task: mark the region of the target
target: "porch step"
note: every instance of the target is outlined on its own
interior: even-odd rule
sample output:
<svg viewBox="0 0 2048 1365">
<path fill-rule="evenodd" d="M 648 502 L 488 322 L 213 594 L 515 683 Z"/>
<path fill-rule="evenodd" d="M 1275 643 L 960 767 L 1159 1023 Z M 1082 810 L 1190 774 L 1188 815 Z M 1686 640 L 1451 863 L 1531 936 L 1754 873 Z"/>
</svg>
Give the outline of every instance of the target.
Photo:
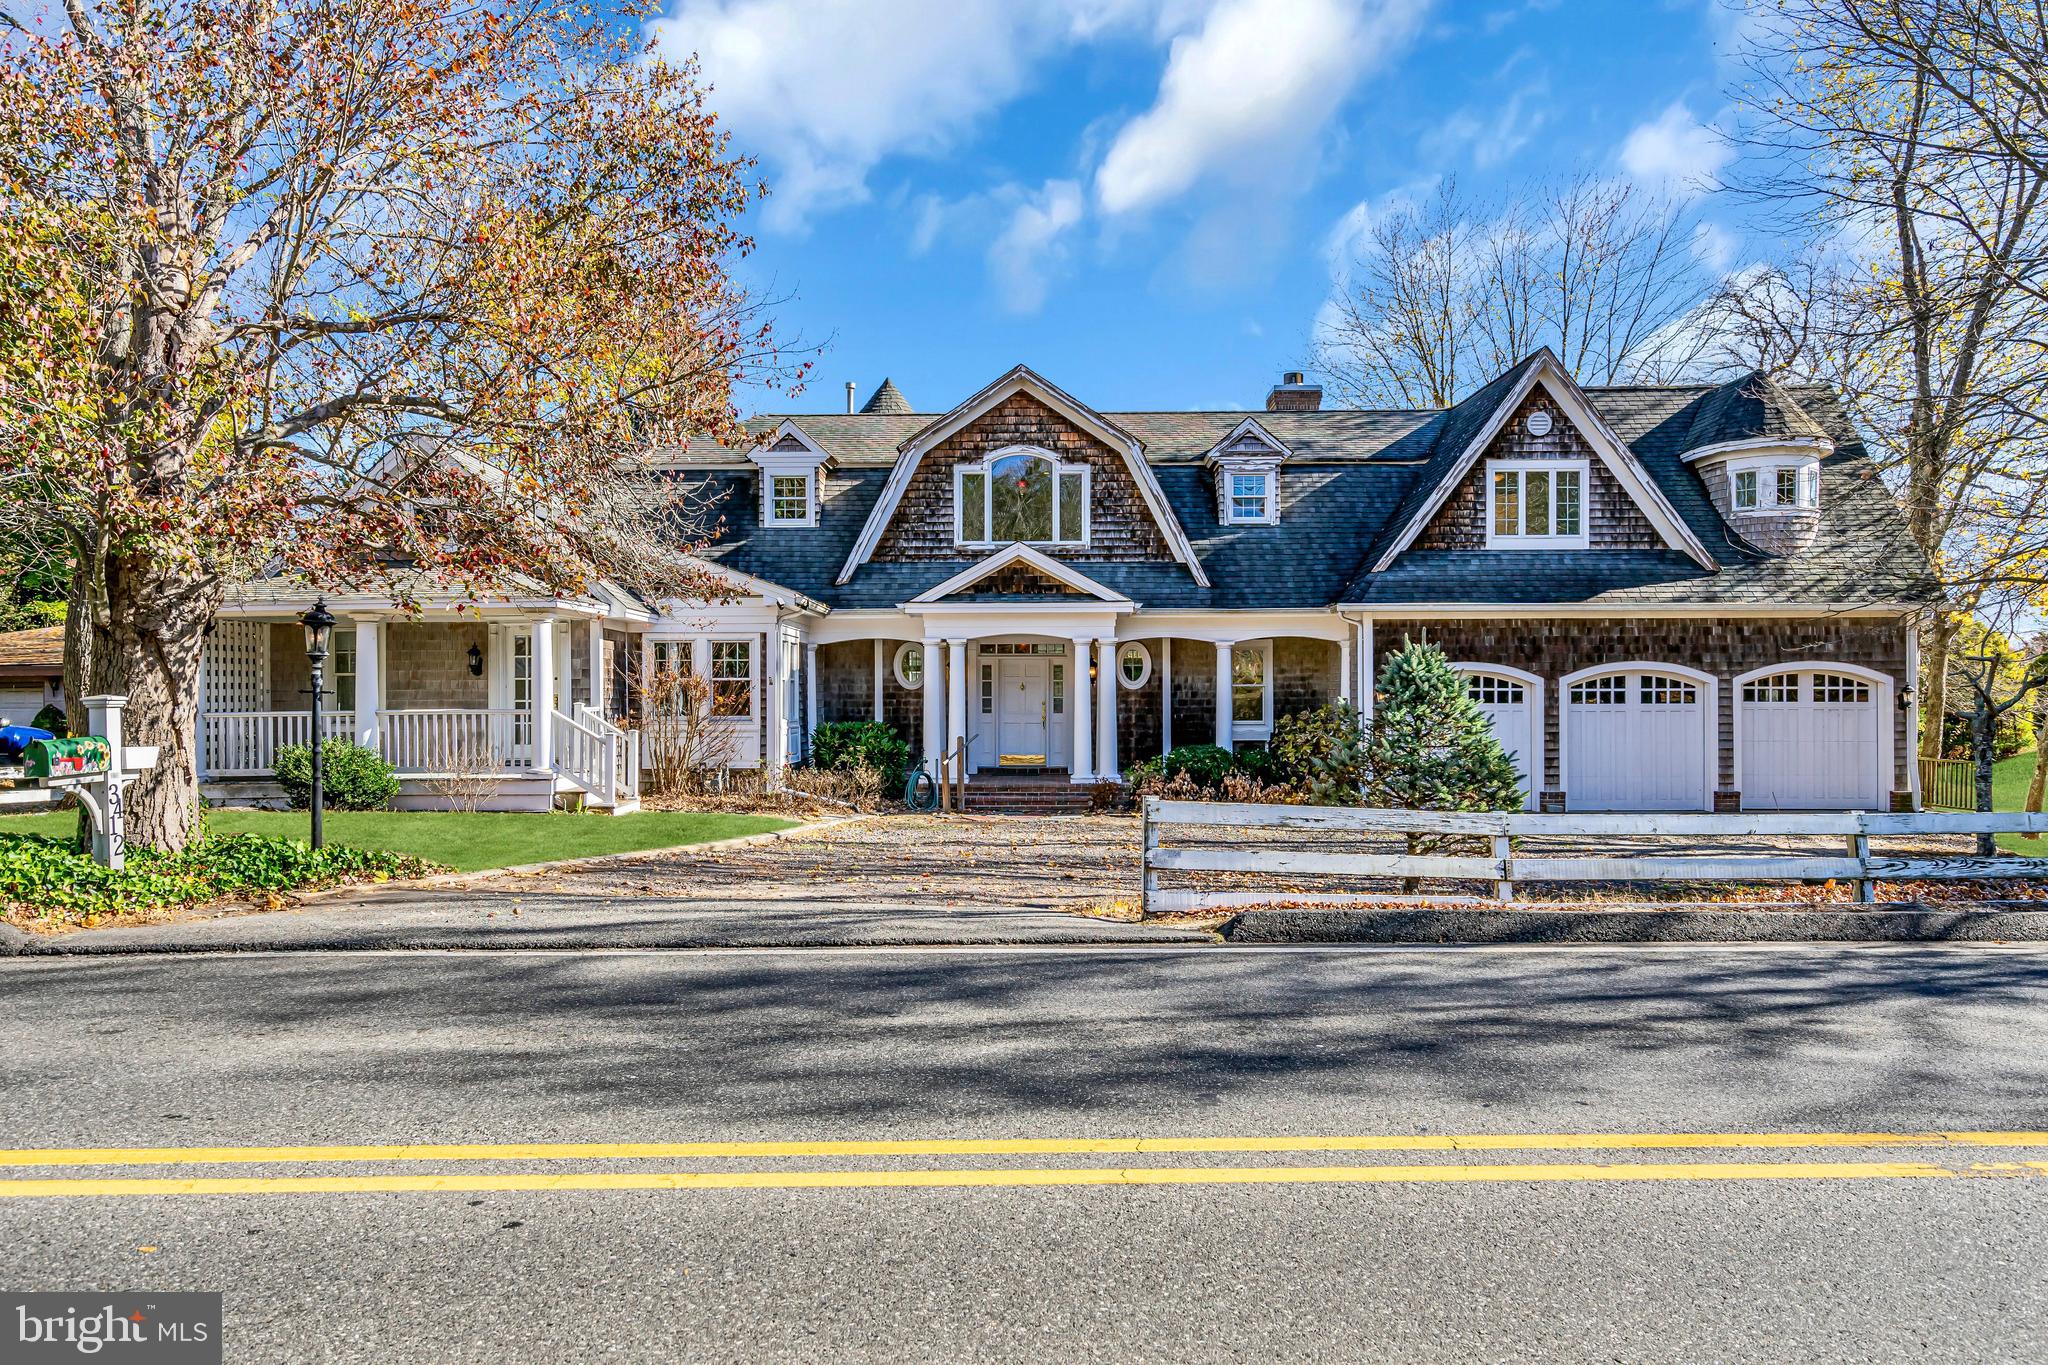
<svg viewBox="0 0 2048 1365">
<path fill-rule="evenodd" d="M 968 813 L 1040 815 L 1079 814 L 1088 812 L 1093 805 L 1090 786 L 1071 784 L 1066 773 L 1022 774 L 984 772 L 973 777 L 965 786 L 964 807 Z"/>
</svg>

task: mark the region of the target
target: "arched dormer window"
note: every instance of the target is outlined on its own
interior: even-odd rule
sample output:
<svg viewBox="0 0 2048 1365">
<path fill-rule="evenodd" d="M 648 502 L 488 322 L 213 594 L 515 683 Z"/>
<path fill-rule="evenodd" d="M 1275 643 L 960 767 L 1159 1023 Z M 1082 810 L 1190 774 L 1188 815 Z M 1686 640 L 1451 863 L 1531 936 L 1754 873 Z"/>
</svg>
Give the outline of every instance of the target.
<svg viewBox="0 0 2048 1365">
<path fill-rule="evenodd" d="M 1089 467 L 1063 464 L 1049 452 L 1031 447 L 1010 447 L 990 453 L 983 460 L 955 466 L 955 509 L 956 541 L 970 547 L 1013 543 L 1071 545 L 1086 543 L 1089 529 Z"/>
</svg>

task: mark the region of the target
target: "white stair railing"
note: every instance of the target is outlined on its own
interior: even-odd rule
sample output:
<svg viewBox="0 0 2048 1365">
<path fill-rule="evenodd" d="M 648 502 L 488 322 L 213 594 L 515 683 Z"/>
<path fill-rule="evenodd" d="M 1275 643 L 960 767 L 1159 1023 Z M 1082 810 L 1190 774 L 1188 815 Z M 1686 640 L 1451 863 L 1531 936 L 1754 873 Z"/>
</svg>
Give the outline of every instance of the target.
<svg viewBox="0 0 2048 1365">
<path fill-rule="evenodd" d="M 616 805 L 615 749 L 617 740 L 579 719 L 558 711 L 551 713 L 555 771 L 582 786 L 592 804 Z"/>
<path fill-rule="evenodd" d="M 637 800 L 639 793 L 640 748 L 638 735 L 627 732 L 604 717 L 600 711 L 583 703 L 576 703 L 573 708 L 576 721 L 585 728 L 604 737 L 606 752 L 602 769 L 610 775 L 609 794 L 613 805 L 623 800 Z"/>
</svg>

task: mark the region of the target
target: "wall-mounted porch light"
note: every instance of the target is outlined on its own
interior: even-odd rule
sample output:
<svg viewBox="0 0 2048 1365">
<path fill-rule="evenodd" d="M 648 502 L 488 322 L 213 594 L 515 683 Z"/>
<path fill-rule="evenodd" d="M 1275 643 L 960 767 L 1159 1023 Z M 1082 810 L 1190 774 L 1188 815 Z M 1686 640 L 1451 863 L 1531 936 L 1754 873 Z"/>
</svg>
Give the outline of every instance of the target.
<svg viewBox="0 0 2048 1365">
<path fill-rule="evenodd" d="M 480 647 L 473 643 L 467 651 L 468 667 L 471 676 L 482 676 L 484 660 Z"/>
</svg>

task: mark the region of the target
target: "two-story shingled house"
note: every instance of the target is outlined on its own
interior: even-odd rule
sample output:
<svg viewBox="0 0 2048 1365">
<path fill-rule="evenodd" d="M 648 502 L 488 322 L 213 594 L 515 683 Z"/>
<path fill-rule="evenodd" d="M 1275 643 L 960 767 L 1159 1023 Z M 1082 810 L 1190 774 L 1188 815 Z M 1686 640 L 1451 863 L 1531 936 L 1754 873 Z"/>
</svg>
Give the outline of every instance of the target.
<svg viewBox="0 0 2048 1365">
<path fill-rule="evenodd" d="M 651 604 L 611 589 L 574 601 L 509 596 L 457 619 L 441 604 L 409 620 L 372 601 L 337 603 L 356 619 L 340 731 L 383 745 L 410 776 L 427 774 L 434 726 L 466 725 L 528 779 L 530 803 L 579 785 L 562 756 L 636 713 L 637 678 L 663 664 L 706 673 L 742 763 L 800 762 L 816 723 L 870 717 L 895 725 L 923 755 L 965 753 L 971 796 L 1019 773 L 1080 788 L 1177 743 L 1263 743 L 1280 716 L 1342 697 L 1369 712 L 1376 669 L 1407 638 L 1433 639 L 1459 664 L 1542 809 L 1884 808 L 1914 805 L 1914 619 L 1933 591 L 1893 502 L 1832 394 L 1751 376 L 1721 386 L 1582 388 L 1542 350 L 1446 411 L 1325 410 L 1319 389 L 1290 373 L 1259 412 L 1100 412 L 1021 365 L 941 414 L 919 413 L 886 381 L 859 412 L 759 418 L 752 450 L 694 447 L 656 457 L 656 467 L 718 500 L 719 532 L 703 553 L 732 579 L 735 599 L 718 605 Z M 214 705 L 218 691 L 270 701 L 302 683 L 276 634 L 305 592 L 258 583 L 236 597 L 210 663 L 203 738 L 210 778 L 255 777 L 287 720 L 233 719 L 258 708 Z M 422 720 L 454 710 L 498 719 Z"/>
</svg>

